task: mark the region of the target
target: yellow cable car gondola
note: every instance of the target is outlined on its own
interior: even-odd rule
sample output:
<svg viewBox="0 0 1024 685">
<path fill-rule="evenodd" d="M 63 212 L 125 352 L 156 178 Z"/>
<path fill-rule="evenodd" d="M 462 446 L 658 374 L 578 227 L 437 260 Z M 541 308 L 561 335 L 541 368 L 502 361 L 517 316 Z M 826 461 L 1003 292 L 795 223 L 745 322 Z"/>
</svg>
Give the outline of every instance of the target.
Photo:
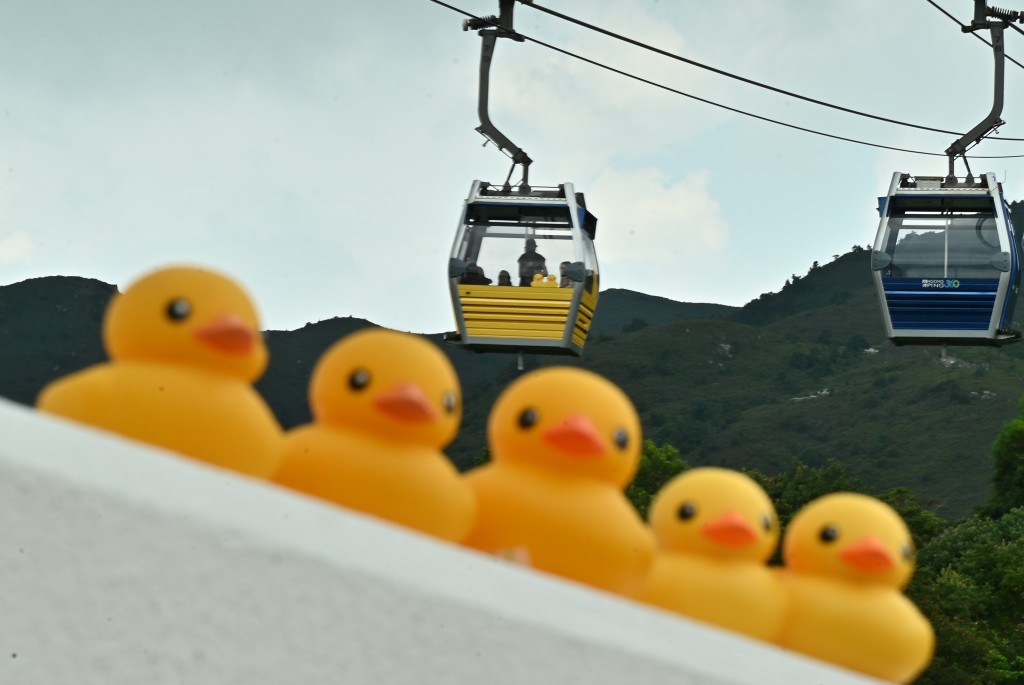
<svg viewBox="0 0 1024 685">
<path fill-rule="evenodd" d="M 504 184 L 496 185 L 474 180 L 464 206 L 449 259 L 448 279 L 458 331 L 445 335 L 445 341 L 479 351 L 581 354 L 597 304 L 599 284 L 598 264 L 594 243 L 597 219 L 587 210 L 584 197 L 568 182 L 555 187 L 530 187 L 528 176 L 531 159 L 492 124 L 487 111 L 489 69 L 497 37 L 524 40 L 512 30 L 512 12 L 515 0 L 500 0 L 500 16 L 465 20 L 463 30 L 476 29 L 483 40 L 480 71 L 479 113 L 481 125 L 476 129 L 514 161 Z M 509 182 L 517 165 L 523 168 L 523 180 L 515 187 Z"/>
<path fill-rule="evenodd" d="M 575 193 L 570 183 L 554 188 L 531 188 L 528 194 L 512 194 L 481 181 L 474 181 L 465 204 L 449 262 L 449 280 L 459 337 L 450 336 L 449 341 L 480 350 L 581 354 L 597 302 L 599 281 L 594 239 L 597 219 L 584 208 L 582 194 Z"/>
</svg>

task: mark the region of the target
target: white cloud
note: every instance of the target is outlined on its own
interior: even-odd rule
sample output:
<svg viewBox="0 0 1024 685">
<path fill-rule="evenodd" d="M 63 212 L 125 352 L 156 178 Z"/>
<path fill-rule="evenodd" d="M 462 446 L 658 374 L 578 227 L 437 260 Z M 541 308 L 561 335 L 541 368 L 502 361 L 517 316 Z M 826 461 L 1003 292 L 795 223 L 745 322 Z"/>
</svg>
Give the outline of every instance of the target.
<svg viewBox="0 0 1024 685">
<path fill-rule="evenodd" d="M 722 252 L 729 243 L 729 225 L 722 216 L 718 202 L 709 193 L 710 174 L 705 171 L 695 172 L 676 182 L 670 182 L 660 169 L 647 169 L 620 171 L 609 169 L 600 175 L 588 196 L 593 198 L 590 205 L 599 216 L 599 241 L 603 262 L 643 261 L 653 264 L 666 265 L 688 260 L 700 261 Z M 601 204 L 603 197 L 608 204 L 605 210 Z M 617 198 L 619 202 L 609 202 L 609 198 Z"/>
<path fill-rule="evenodd" d="M 29 261 L 35 249 L 35 245 L 28 233 L 22 230 L 13 231 L 15 232 L 0 236 L 0 264 L 10 264 Z"/>
<path fill-rule="evenodd" d="M 672 181 L 658 169 L 640 169 L 631 171 L 604 171 L 588 194 L 588 205 L 599 218 L 597 245 L 603 288 L 624 288 L 683 301 L 740 304 L 750 298 L 749 284 L 736 277 L 730 224 L 723 216 L 720 205 L 710 192 L 711 176 L 707 171 L 696 171 L 677 181 Z"/>
<path fill-rule="evenodd" d="M 590 169 L 625 160 L 633 162 L 664 153 L 672 146 L 692 142 L 730 116 L 722 111 L 529 42 L 525 44 L 499 41 L 491 73 L 490 113 L 496 125 L 536 160 L 536 180 L 547 182 L 548 177 L 583 179 Z M 548 43 L 622 71 L 679 90 L 721 99 L 722 79 L 695 68 L 605 36 L 550 19 L 538 27 L 525 20 L 521 29 L 529 35 L 538 35 Z M 680 27 L 653 13 L 635 7 L 601 4 L 576 13 L 586 20 L 624 35 L 636 36 L 665 51 L 694 56 Z M 522 17 L 534 17 L 524 8 Z"/>
</svg>

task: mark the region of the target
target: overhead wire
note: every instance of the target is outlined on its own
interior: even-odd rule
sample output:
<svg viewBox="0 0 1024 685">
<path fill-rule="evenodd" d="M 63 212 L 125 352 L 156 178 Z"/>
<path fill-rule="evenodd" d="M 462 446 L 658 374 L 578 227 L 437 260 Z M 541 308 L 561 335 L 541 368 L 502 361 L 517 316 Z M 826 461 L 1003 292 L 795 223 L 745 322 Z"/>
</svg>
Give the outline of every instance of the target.
<svg viewBox="0 0 1024 685">
<path fill-rule="evenodd" d="M 931 127 L 881 116 L 831 103 L 773 86 L 708 65 L 686 57 L 653 46 L 545 7 L 530 1 L 522 4 L 563 20 L 669 58 L 757 87 L 810 103 L 863 117 L 912 128 L 957 136 L 964 135 L 960 132 Z M 1024 142 L 1024 138 L 991 138 L 993 140 Z"/>
<path fill-rule="evenodd" d="M 783 95 L 829 108 L 860 116 L 908 127 L 934 132 L 960 136 L 958 132 L 911 123 L 865 112 L 834 104 L 773 86 L 699 62 L 690 58 L 667 51 L 598 26 L 542 6 L 533 2 L 526 2 L 525 5 L 563 20 L 666 57 L 709 71 L 716 74 Z"/>
<path fill-rule="evenodd" d="M 712 106 L 759 120 L 807 133 L 833 139 L 866 146 L 919 155 L 946 157 L 946 153 L 929 152 L 879 144 L 829 133 L 781 121 L 712 101 L 644 78 L 591 59 L 545 42 L 515 30 L 516 35 L 530 42 L 617 74 L 663 90 L 695 100 Z M 475 20 L 488 23 L 497 28 L 501 28 L 498 24 L 485 17 L 480 17 L 440 0 L 429 0 L 429 1 Z M 1024 155 L 1012 155 L 990 156 L 974 155 L 970 158 L 983 159 L 995 159 L 1024 157 Z"/>
<path fill-rule="evenodd" d="M 927 2 L 963 29 L 968 27 L 962 23 L 946 10 L 932 0 L 924 0 Z M 1006 59 L 1024 70 L 1024 64 L 1007 55 L 1003 55 Z M 992 47 L 992 43 L 976 33 L 971 32 L 974 37 L 990 47 Z M 1024 35 L 1024 31 L 1012 23 L 1008 25 L 1016 31 Z M 1012 140 L 1007 138 L 1002 140 Z"/>
<path fill-rule="evenodd" d="M 991 48 L 993 47 L 992 43 L 976 33 L 975 31 L 967 31 L 968 25 L 964 24 L 957 19 L 933 0 L 924 0 L 960 27 L 963 32 L 971 33 L 977 39 Z M 992 138 L 991 133 L 984 135 L 981 139 L 974 142 L 968 149 L 975 147 L 983 140 L 1020 140 L 1013 138 Z M 1024 65 L 1004 53 L 1003 58 L 1024 69 Z M 1011 21 L 1006 24 L 1011 28 L 1024 35 L 1024 32 Z"/>
</svg>

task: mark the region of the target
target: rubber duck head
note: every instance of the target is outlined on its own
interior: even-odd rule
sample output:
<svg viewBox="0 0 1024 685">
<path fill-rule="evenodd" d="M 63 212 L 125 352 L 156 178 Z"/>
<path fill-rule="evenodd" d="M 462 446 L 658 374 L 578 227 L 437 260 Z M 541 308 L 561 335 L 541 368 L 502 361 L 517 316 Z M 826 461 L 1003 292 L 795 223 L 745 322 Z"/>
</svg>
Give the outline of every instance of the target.
<svg viewBox="0 0 1024 685">
<path fill-rule="evenodd" d="M 325 424 L 363 434 L 375 435 L 391 441 L 427 445 L 441 449 L 454 439 L 461 419 L 462 406 L 460 386 L 456 372 L 446 356 L 433 344 L 415 335 L 382 328 L 367 328 L 344 337 L 329 348 L 316 363 L 310 383 L 309 398 L 314 418 Z"/>
<path fill-rule="evenodd" d="M 135 361 L 177 364 L 237 377 L 250 382 L 258 378 L 267 367 L 268 353 L 260 332 L 258 314 L 249 296 L 236 282 L 224 275 L 201 268 L 181 266 L 160 269 L 139 279 L 113 298 L 106 312 L 103 325 L 103 341 L 108 354 L 113 361 Z"/>
<path fill-rule="evenodd" d="M 596 478 L 622 488 L 631 480 L 638 467 L 642 441 L 640 422 L 631 401 L 617 386 L 597 374 L 573 367 L 548 367 L 525 374 L 509 385 L 497 399 L 488 420 L 488 439 L 494 462 L 517 462 L 565 474 Z"/>
<path fill-rule="evenodd" d="M 914 570 L 914 552 L 912 539 L 906 524 L 890 506 L 872 497 L 854 493 L 832 493 L 809 503 L 794 516 L 787 529 L 783 544 L 783 557 L 787 569 L 803 574 L 837 577 L 856 582 L 882 584 L 902 589 L 909 580 Z"/>
<path fill-rule="evenodd" d="M 757 483 L 742 473 L 722 468 L 704 467 L 690 470 L 676 476 L 660 489 L 651 503 L 648 518 L 660 548 L 672 552 L 703 555 L 726 559 L 741 559 L 762 563 L 766 562 L 775 549 L 779 536 L 779 526 L 775 510 L 769 497 Z"/>
</svg>

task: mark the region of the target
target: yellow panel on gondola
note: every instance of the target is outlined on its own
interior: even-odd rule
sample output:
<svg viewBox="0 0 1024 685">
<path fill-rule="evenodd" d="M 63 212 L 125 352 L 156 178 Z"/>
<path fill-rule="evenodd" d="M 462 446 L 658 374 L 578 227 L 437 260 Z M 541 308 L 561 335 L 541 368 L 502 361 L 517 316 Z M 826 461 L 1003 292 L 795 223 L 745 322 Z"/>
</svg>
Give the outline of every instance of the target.
<svg viewBox="0 0 1024 685">
<path fill-rule="evenodd" d="M 532 328 L 518 328 L 495 329 L 491 330 L 485 329 L 480 330 L 471 328 L 469 330 L 470 334 L 482 338 L 494 338 L 498 339 L 511 338 L 521 338 L 529 341 L 548 340 L 560 340 L 562 336 L 561 329 L 550 331 L 545 331 L 530 327 Z"/>
</svg>

